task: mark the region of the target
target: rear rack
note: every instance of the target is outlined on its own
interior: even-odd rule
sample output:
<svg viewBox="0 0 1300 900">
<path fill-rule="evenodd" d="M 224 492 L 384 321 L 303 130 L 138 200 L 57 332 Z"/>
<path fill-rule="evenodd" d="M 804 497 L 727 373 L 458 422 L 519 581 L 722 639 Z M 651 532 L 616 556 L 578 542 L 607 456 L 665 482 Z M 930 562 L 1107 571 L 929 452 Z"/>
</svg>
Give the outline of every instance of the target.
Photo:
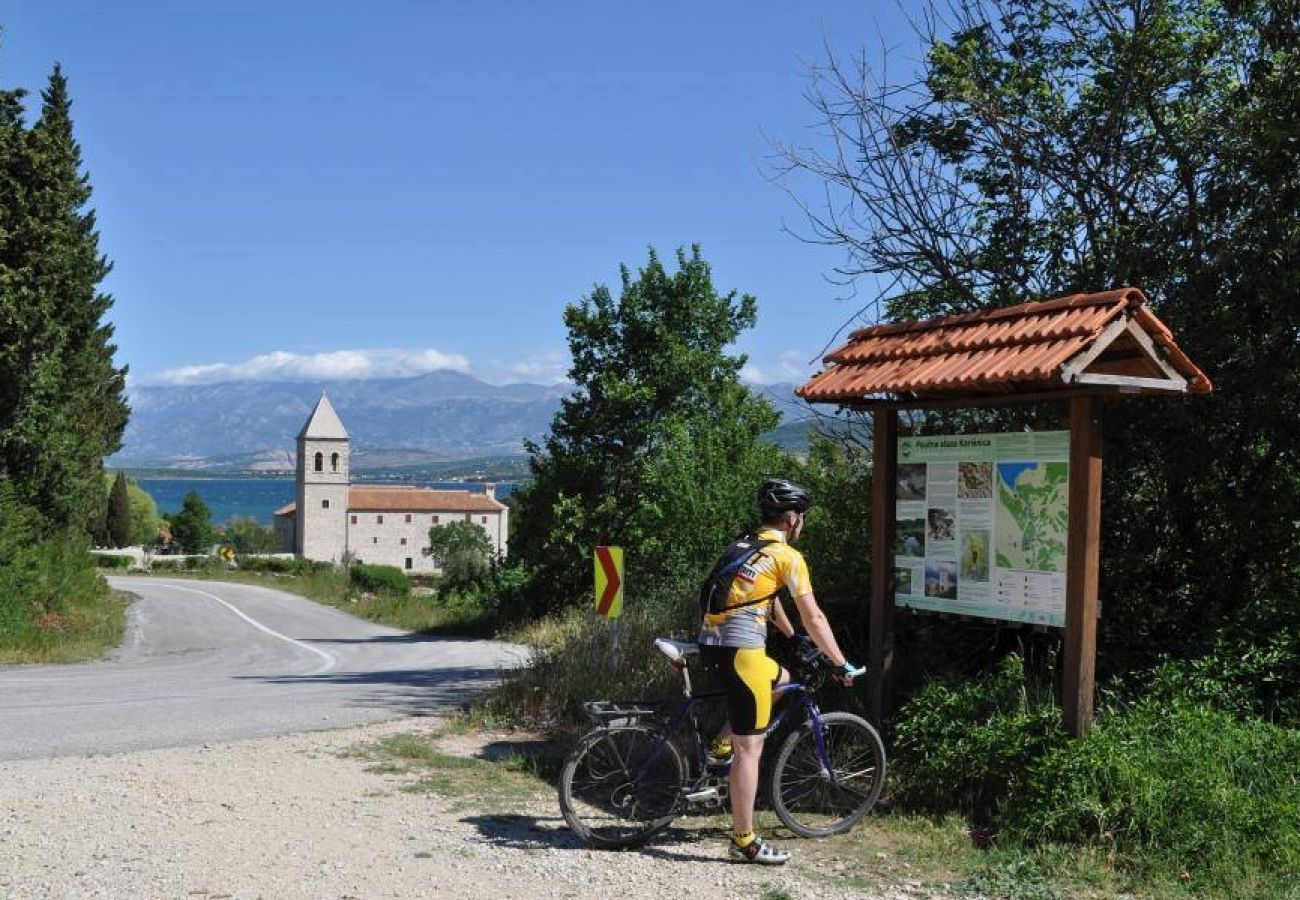
<svg viewBox="0 0 1300 900">
<path fill-rule="evenodd" d="M 584 712 L 598 724 L 608 726 L 634 724 L 642 719 L 659 715 L 663 705 L 661 702 L 644 700 L 628 700 L 624 701 L 589 701 L 583 704 Z"/>
</svg>

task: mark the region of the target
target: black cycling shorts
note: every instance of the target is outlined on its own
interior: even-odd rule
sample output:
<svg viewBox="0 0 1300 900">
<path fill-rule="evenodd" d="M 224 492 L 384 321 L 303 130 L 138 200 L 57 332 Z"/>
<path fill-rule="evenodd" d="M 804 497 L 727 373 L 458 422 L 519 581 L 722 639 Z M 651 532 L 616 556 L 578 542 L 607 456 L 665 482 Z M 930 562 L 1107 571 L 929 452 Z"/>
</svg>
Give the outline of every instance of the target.
<svg viewBox="0 0 1300 900">
<path fill-rule="evenodd" d="M 739 735 L 755 735 L 764 732 L 770 723 L 771 717 L 773 689 L 780 683 L 781 667 L 767 656 L 764 647 L 736 648 L 705 645 L 700 647 L 702 665 L 713 684 L 725 690 L 729 722 L 733 733 Z"/>
</svg>

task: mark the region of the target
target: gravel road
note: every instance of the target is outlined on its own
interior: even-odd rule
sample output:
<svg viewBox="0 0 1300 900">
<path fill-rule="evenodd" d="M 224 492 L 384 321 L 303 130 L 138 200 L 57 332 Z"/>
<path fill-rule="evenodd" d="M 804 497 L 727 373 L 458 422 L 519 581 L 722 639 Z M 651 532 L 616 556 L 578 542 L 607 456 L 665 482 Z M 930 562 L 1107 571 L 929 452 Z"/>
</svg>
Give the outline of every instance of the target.
<svg viewBox="0 0 1300 900">
<path fill-rule="evenodd" d="M 721 833 L 706 839 L 667 840 L 640 852 L 597 852 L 582 848 L 564 826 L 552 797 L 505 817 L 483 815 L 433 795 L 402 790 L 410 776 L 376 774 L 366 761 L 344 753 L 359 742 L 430 727 L 429 720 L 404 720 L 329 732 L 317 732 L 186 748 L 167 748 L 105 756 L 15 761 L 0 767 L 0 896 L 16 900 L 40 898 L 263 898 L 281 900 L 300 898 L 613 898 L 637 900 L 672 898 L 800 898 L 915 898 L 931 896 L 918 886 L 897 885 L 866 893 L 837 886 L 796 860 L 780 871 L 723 862 Z"/>
</svg>

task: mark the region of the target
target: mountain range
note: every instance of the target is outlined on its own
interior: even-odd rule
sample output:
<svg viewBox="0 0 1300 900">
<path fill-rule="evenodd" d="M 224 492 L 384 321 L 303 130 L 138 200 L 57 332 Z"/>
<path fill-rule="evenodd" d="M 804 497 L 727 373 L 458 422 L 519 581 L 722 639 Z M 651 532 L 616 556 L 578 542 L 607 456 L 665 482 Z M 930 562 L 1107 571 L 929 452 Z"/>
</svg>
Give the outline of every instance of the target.
<svg viewBox="0 0 1300 900">
<path fill-rule="evenodd" d="M 548 431 L 561 400 L 573 386 L 522 383 L 492 385 L 464 372 L 441 370 L 418 376 L 333 382 L 236 381 L 199 385 L 135 385 L 128 391 L 132 412 L 121 450 L 106 462 L 118 468 L 169 468 L 211 471 L 292 471 L 296 436 L 324 389 L 352 438 L 353 465 L 356 470 L 396 469 L 447 461 L 522 456 L 524 439 L 540 440 Z M 791 409 L 793 385 L 783 384 L 762 388 L 784 413 Z M 788 415 L 776 438 L 783 444 L 799 443 L 797 423 Z"/>
</svg>

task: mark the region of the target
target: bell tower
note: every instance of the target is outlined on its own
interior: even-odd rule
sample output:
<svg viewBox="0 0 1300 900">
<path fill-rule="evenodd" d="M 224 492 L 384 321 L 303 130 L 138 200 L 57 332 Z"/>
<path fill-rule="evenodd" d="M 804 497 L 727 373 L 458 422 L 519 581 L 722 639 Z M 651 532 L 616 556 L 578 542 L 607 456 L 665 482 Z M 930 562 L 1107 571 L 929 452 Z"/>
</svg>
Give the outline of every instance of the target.
<svg viewBox="0 0 1300 900">
<path fill-rule="evenodd" d="M 340 563 L 347 548 L 347 513 L 349 489 L 349 437 L 326 395 L 324 391 L 297 438 L 297 493 L 294 553 L 308 559 Z"/>
</svg>

